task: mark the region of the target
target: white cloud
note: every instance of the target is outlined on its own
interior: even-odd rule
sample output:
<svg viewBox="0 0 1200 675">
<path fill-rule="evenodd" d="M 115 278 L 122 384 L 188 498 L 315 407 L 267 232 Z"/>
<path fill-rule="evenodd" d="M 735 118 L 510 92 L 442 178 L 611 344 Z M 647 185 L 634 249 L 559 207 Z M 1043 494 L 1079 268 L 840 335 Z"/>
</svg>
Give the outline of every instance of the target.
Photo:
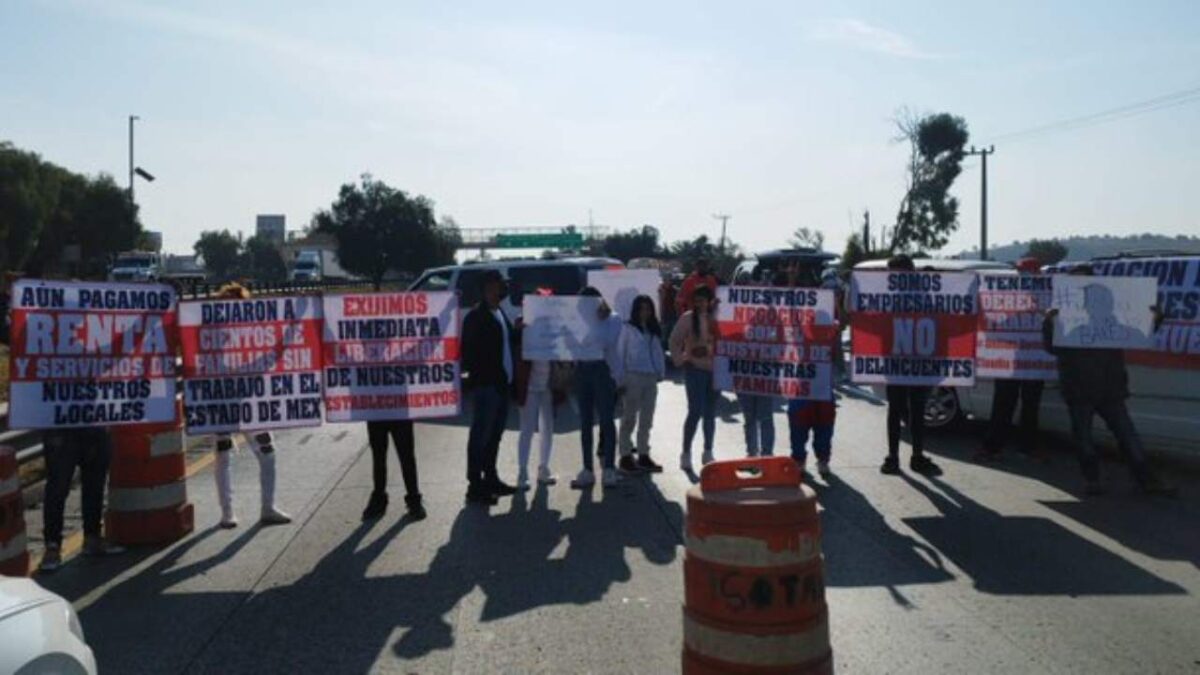
<svg viewBox="0 0 1200 675">
<path fill-rule="evenodd" d="M 810 39 L 833 43 L 860 50 L 874 52 L 905 59 L 941 59 L 941 55 L 923 50 L 909 38 L 897 32 L 854 18 L 843 18 L 820 22 L 809 30 L 807 34 Z"/>
</svg>

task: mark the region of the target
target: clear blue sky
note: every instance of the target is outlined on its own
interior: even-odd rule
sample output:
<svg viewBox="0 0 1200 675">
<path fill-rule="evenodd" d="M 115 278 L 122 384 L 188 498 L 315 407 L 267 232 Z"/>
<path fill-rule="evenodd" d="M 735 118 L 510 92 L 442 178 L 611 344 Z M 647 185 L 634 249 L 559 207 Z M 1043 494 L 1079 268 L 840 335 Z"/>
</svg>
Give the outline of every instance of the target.
<svg viewBox="0 0 1200 675">
<path fill-rule="evenodd" d="M 188 252 L 200 230 L 222 228 L 252 232 L 255 213 L 285 213 L 295 229 L 333 200 L 338 186 L 367 171 L 404 190 L 427 195 L 466 228 L 586 223 L 590 207 L 597 223 L 623 228 L 654 223 L 670 240 L 718 231 L 713 212 L 731 212 L 731 238 L 753 250 L 780 245 L 797 225 L 820 228 L 837 250 L 865 207 L 877 222 L 891 222 L 903 188 L 904 147 L 891 142 L 896 109 L 951 112 L 966 117 L 976 143 L 1026 128 L 1200 86 L 1200 2 L 859 2 L 836 4 L 789 2 L 303 2 L 32 2 L 8 0 L 0 8 L 0 137 L 77 171 L 111 173 L 126 182 L 126 115 L 139 114 L 138 162 L 159 178 L 137 190 L 147 226 L 164 231 L 167 250 Z M 1089 233 L 1200 233 L 1196 188 L 1200 172 L 1200 102 L 1095 126 L 998 143 L 990 169 L 992 242 Z M 962 228 L 945 251 L 958 251 L 978 241 L 979 171 L 973 161 L 958 182 Z"/>
</svg>

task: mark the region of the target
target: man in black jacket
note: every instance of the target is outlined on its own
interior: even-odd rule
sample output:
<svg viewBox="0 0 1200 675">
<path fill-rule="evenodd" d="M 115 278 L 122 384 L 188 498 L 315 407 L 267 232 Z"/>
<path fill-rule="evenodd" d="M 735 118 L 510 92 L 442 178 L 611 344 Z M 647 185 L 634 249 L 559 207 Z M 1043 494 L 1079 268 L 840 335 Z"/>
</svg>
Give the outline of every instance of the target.
<svg viewBox="0 0 1200 675">
<path fill-rule="evenodd" d="M 1140 489 L 1149 494 L 1175 494 L 1175 489 L 1162 481 L 1149 468 L 1143 447 L 1125 403 L 1129 395 L 1128 378 L 1123 350 L 1067 347 L 1055 347 L 1054 342 L 1055 319 L 1059 310 L 1051 309 L 1046 314 L 1042 327 L 1044 349 L 1057 357 L 1061 393 L 1069 411 L 1073 435 L 1086 485 L 1086 495 L 1102 495 L 1106 490 L 1100 479 L 1100 460 L 1092 439 L 1092 422 L 1096 413 L 1103 419 L 1114 436 Z M 1092 276 L 1092 270 L 1089 265 L 1080 265 L 1071 271 L 1072 275 Z M 1154 331 L 1161 325 L 1162 315 L 1157 306 L 1152 308 L 1154 315 Z"/>
<path fill-rule="evenodd" d="M 462 366 L 465 387 L 469 390 L 473 410 L 468 443 L 467 500 L 472 503 L 495 504 L 497 496 L 512 495 L 516 489 L 500 481 L 497 472 L 497 458 L 500 441 L 507 421 L 509 400 L 517 359 L 514 347 L 513 328 L 499 305 L 505 289 L 504 277 L 496 270 L 488 270 L 481 279 L 481 302 L 465 316 L 462 333 Z"/>
</svg>

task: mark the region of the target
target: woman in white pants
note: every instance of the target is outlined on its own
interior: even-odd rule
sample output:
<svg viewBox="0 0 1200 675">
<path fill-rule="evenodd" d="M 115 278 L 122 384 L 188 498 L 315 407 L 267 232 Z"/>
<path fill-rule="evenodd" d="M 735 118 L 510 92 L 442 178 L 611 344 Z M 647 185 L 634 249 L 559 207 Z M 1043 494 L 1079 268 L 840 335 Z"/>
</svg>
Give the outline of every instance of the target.
<svg viewBox="0 0 1200 675">
<path fill-rule="evenodd" d="M 656 317 L 653 300 L 642 294 L 633 301 L 629 322 L 623 326 L 618 342 L 617 357 L 620 364 L 619 390 L 624 392 L 624 406 L 620 425 L 619 442 L 620 460 L 617 468 L 624 473 L 661 472 L 663 468 L 651 459 L 649 438 L 656 406 L 658 382 L 665 377 L 665 357 L 662 345 L 662 332 Z M 637 433 L 637 446 L 633 444 L 635 426 Z"/>
<path fill-rule="evenodd" d="M 521 407 L 518 443 L 518 471 L 517 488 L 524 490 L 530 487 L 528 467 L 533 435 L 536 430 L 540 430 L 539 443 L 539 458 L 537 470 L 537 479 L 540 484 L 551 485 L 558 482 L 549 465 L 552 448 L 554 428 L 554 407 L 560 400 L 561 392 L 553 391 L 551 385 L 551 375 L 557 364 L 547 360 L 521 361 L 517 372 L 514 392 L 518 403 Z"/>
<path fill-rule="evenodd" d="M 253 452 L 258 460 L 261 496 L 261 509 L 260 522 L 265 525 L 285 524 L 291 522 L 291 517 L 276 507 L 275 502 L 276 472 L 275 457 L 271 434 L 263 431 L 245 435 L 250 440 Z M 232 466 L 231 452 L 235 446 L 230 433 L 217 434 L 217 450 L 215 475 L 221 513 L 220 527 L 225 528 L 235 528 L 238 523 L 233 509 Z"/>
</svg>

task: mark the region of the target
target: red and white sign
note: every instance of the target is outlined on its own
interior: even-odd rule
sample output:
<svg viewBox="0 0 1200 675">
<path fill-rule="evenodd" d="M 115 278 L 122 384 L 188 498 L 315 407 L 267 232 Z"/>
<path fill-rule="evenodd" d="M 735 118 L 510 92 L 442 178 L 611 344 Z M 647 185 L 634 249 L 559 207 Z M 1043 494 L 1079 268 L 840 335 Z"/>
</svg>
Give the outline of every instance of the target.
<svg viewBox="0 0 1200 675">
<path fill-rule="evenodd" d="M 321 298 L 315 295 L 277 298 L 228 299 L 182 302 L 179 309 L 181 341 L 183 349 L 184 406 L 188 433 L 227 432 L 320 425 L 322 421 L 321 356 Z"/>
<path fill-rule="evenodd" d="M 715 386 L 721 390 L 794 399 L 832 400 L 832 365 L 833 341 L 836 332 L 834 291 L 821 289 L 736 286 L 718 288 L 717 318 L 719 335 L 714 363 Z"/>
<path fill-rule="evenodd" d="M 326 421 L 337 422 L 412 419 L 452 416 L 459 412 L 461 399 L 459 369 L 460 343 L 457 297 L 454 292 L 410 292 L 331 295 L 324 296 L 324 387 Z"/>
<path fill-rule="evenodd" d="M 852 380 L 857 383 L 871 383 L 924 386 L 973 386 L 975 382 L 976 317 L 978 306 L 978 277 L 972 273 L 948 272 L 860 271 L 853 273 L 850 294 L 852 345 Z"/>
<path fill-rule="evenodd" d="M 153 284 L 130 284 L 17 280 L 12 289 L 10 360 L 10 401 L 9 428 L 57 428 L 175 421 L 176 294 L 170 286 Z"/>
<path fill-rule="evenodd" d="M 1050 309 L 1054 276 L 1030 274 L 986 274 L 980 274 L 977 344 L 977 376 L 981 378 L 1036 380 L 1057 380 L 1056 358 L 1043 349 L 1041 326 L 1044 312 Z"/>
</svg>

